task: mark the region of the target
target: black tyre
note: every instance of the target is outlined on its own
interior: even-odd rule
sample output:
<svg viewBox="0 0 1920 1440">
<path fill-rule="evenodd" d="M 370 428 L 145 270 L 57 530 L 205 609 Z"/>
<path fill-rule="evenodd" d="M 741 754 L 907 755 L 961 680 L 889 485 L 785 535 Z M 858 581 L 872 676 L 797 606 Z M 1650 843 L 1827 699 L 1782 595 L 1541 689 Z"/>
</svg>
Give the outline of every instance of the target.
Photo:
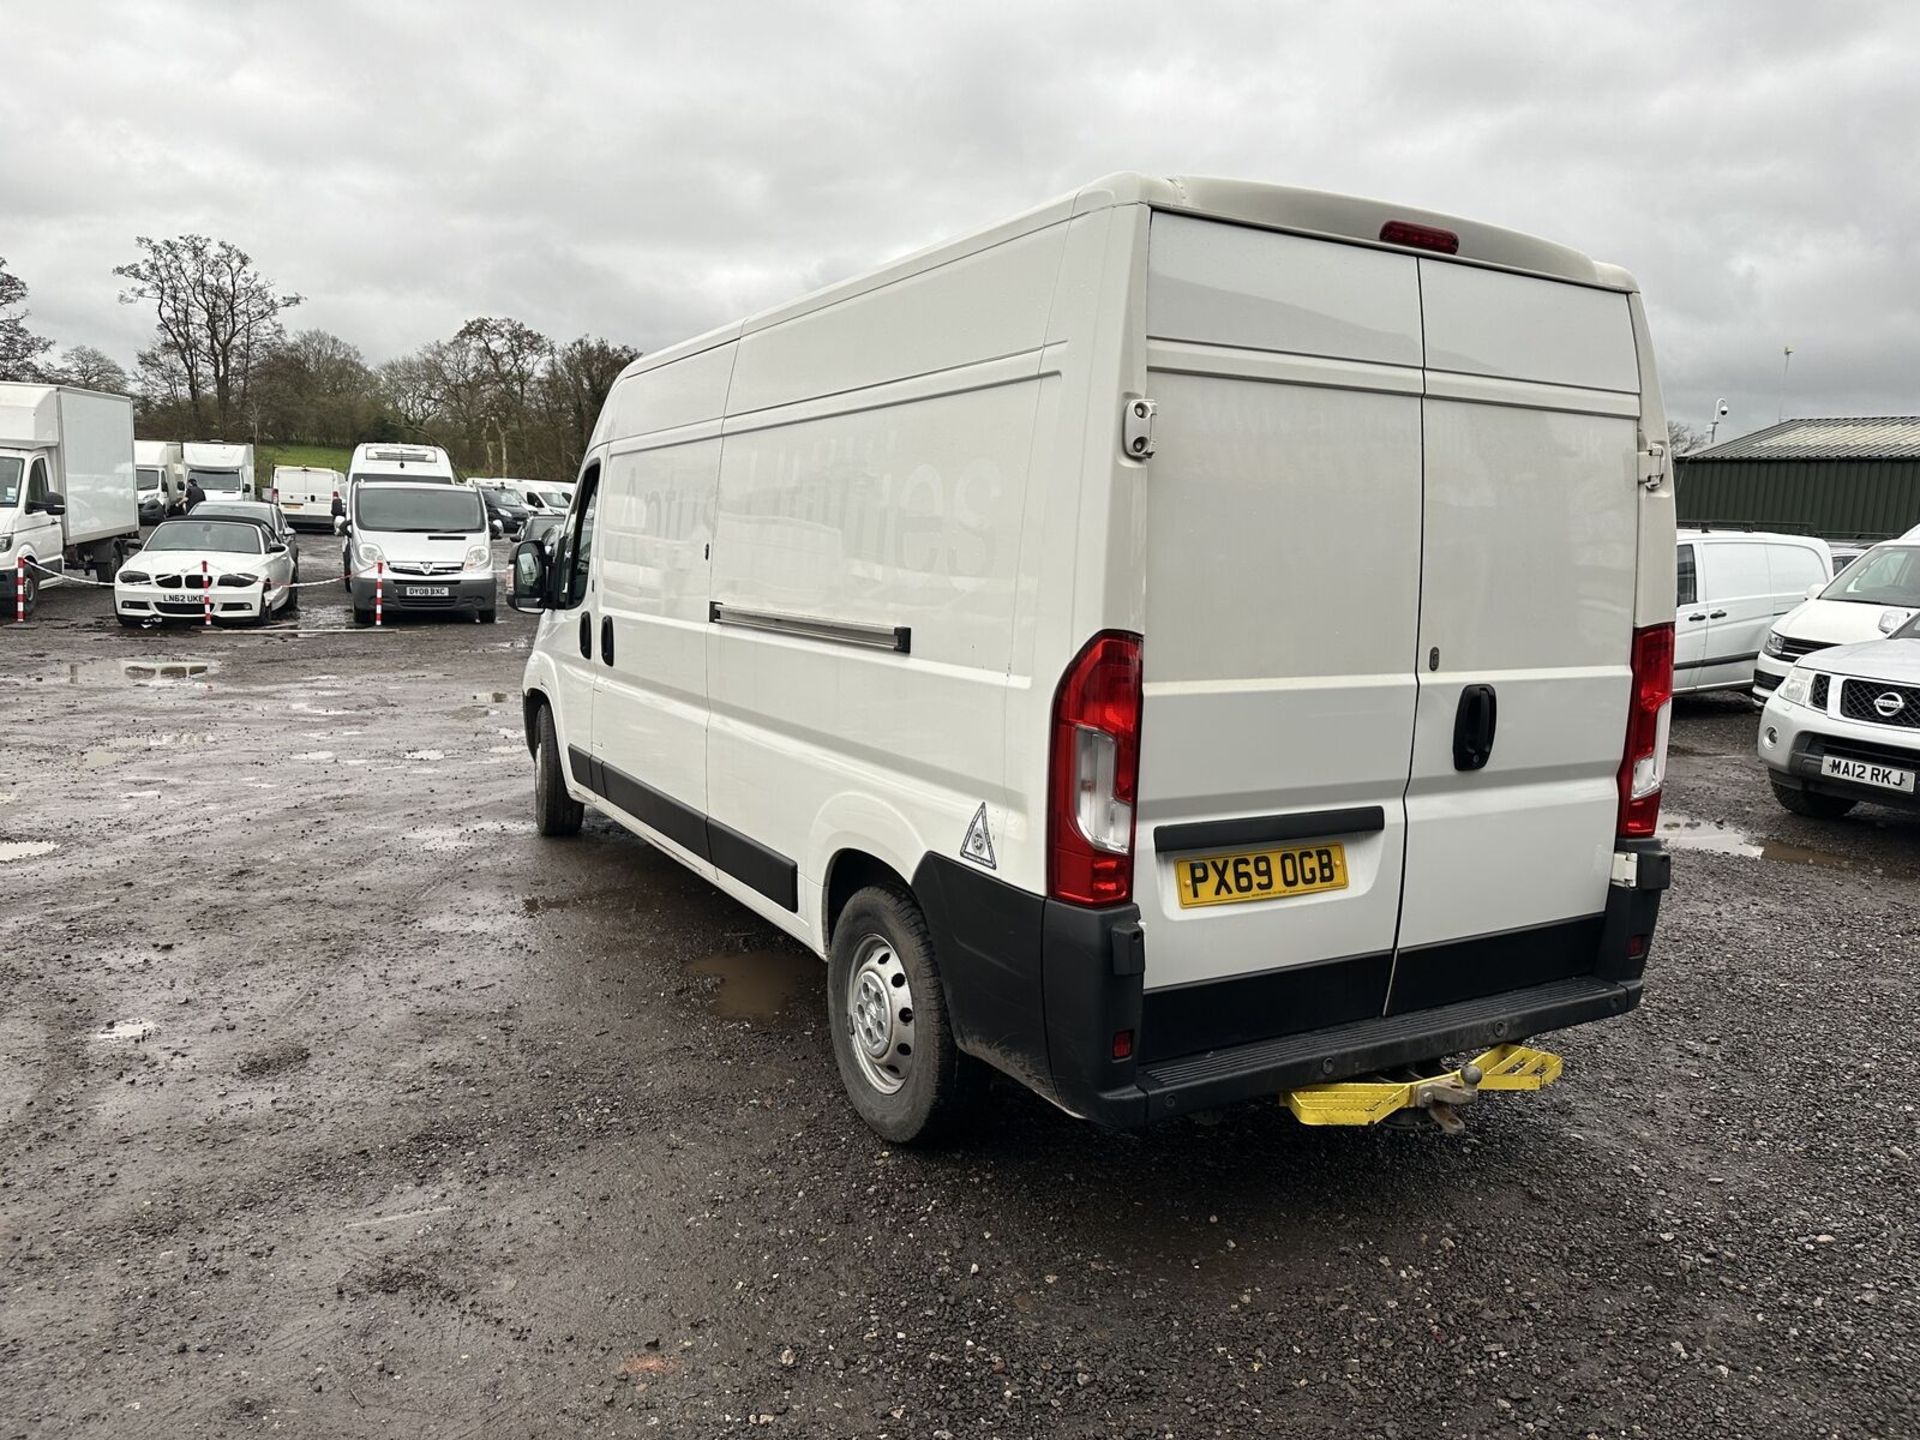
<svg viewBox="0 0 1920 1440">
<path fill-rule="evenodd" d="M 359 626 L 371 626 L 374 618 L 372 610 L 355 607 L 353 611 L 353 619 L 355 624 Z"/>
<path fill-rule="evenodd" d="M 297 570 L 293 578 L 293 582 L 287 592 L 282 609 L 284 615 L 293 616 L 299 614 L 299 598 L 300 594 Z"/>
<path fill-rule="evenodd" d="M 918 905 L 898 888 L 874 886 L 855 893 L 836 923 L 829 955 L 829 1019 L 837 1065 L 852 1105 L 869 1127 L 890 1143 L 909 1144 L 931 1141 L 961 1117 L 978 1080 L 978 1063 L 961 1053 L 954 1038 L 930 935 Z"/>
<path fill-rule="evenodd" d="M 1781 806 L 1790 812 L 1804 817 L 1822 819 L 1839 819 L 1849 813 L 1858 802 L 1854 799 L 1817 793 L 1784 785 L 1775 779 L 1771 784 L 1776 799 Z"/>
<path fill-rule="evenodd" d="M 484 624 L 495 624 L 497 617 L 496 607 L 488 607 L 477 612 L 478 622 Z"/>
<path fill-rule="evenodd" d="M 92 554 L 92 566 L 96 579 L 103 584 L 111 584 L 116 577 L 124 557 L 124 542 L 112 541 L 97 547 Z"/>
<path fill-rule="evenodd" d="M 559 754 L 557 734 L 550 708 L 542 705 L 536 726 L 536 752 L 535 815 L 538 834 L 550 837 L 575 836 L 581 829 L 585 806 L 569 797 Z"/>
<path fill-rule="evenodd" d="M 117 616 L 120 625 L 126 628 L 137 629 L 143 628 L 144 622 L 140 619 L 124 615 Z"/>
</svg>

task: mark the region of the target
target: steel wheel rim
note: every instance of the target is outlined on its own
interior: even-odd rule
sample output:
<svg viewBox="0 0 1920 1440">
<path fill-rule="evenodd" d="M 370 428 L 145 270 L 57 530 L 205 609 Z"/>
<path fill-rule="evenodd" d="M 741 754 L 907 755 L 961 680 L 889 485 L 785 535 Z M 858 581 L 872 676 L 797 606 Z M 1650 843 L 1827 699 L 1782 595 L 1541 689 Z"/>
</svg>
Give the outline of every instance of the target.
<svg viewBox="0 0 1920 1440">
<path fill-rule="evenodd" d="M 850 1050 L 864 1081 L 881 1094 L 897 1094 L 911 1076 L 914 1056 L 914 1009 L 909 976 L 890 941 L 874 933 L 859 941 L 847 983 L 845 1026 Z"/>
</svg>

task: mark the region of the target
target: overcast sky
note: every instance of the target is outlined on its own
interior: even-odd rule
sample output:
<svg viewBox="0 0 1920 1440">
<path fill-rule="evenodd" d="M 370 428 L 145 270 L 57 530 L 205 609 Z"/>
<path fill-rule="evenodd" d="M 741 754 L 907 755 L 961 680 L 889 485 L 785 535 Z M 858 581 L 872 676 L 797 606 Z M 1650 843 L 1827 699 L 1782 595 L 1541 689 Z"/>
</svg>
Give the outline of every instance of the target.
<svg viewBox="0 0 1920 1440">
<path fill-rule="evenodd" d="M 0 91 L 0 256 L 30 285 L 31 326 L 60 345 L 95 344 L 129 365 L 151 331 L 151 314 L 117 304 L 112 266 L 134 257 L 133 237 L 198 231 L 241 244 L 276 283 L 309 297 L 290 321 L 340 333 L 376 362 L 445 335 L 476 314 L 513 315 L 560 339 L 588 331 L 650 349 L 1020 210 L 1114 170 L 1227 175 L 1371 195 L 1496 222 L 1569 243 L 1636 272 L 1648 296 L 1671 414 L 1703 427 L 1716 396 L 1733 406 L 1721 439 L 1775 420 L 1784 344 L 1793 345 L 1788 414 L 1920 412 L 1920 6 L 1906 3 L 1668 5 L 1160 3 L 641 3 L 151 0 L 19 0 L 7 10 L 9 77 Z"/>
</svg>

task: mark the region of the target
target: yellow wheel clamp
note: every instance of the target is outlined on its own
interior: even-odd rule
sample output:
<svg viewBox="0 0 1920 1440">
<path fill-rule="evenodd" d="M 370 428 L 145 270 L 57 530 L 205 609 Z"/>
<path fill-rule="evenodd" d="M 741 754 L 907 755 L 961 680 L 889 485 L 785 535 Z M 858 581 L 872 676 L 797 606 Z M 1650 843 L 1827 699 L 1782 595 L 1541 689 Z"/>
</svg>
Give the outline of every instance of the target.
<svg viewBox="0 0 1920 1440">
<path fill-rule="evenodd" d="M 1448 1133 L 1463 1127 L 1454 1108 L 1472 1102 L 1481 1091 L 1536 1091 L 1557 1080 L 1563 1068 L 1560 1056 L 1522 1045 L 1504 1045 L 1488 1050 L 1457 1069 L 1436 1076 L 1404 1078 L 1380 1077 L 1306 1086 L 1286 1093 L 1284 1101 L 1300 1123 L 1311 1125 L 1364 1125 L 1377 1123 L 1406 1110 L 1424 1110 Z"/>
</svg>

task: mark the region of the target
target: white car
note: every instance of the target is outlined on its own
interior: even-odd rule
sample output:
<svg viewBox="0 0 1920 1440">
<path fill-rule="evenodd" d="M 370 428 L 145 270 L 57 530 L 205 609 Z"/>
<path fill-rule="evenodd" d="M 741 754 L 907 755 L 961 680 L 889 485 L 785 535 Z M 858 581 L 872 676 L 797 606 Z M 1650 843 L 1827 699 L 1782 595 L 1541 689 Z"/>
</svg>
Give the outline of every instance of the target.
<svg viewBox="0 0 1920 1440">
<path fill-rule="evenodd" d="M 1835 646 L 1876 640 L 1920 611 L 1920 534 L 1912 533 L 1869 550 L 1828 584 L 1811 590 L 1806 601 L 1781 618 L 1767 634 L 1755 667 L 1753 696 L 1765 700 L 1781 684 L 1797 660 Z"/>
<path fill-rule="evenodd" d="M 1920 806 L 1920 617 L 1894 628 L 1889 638 L 1828 648 L 1794 667 L 1764 707 L 1757 752 L 1769 768 L 1772 788 L 1782 806 L 1795 814 L 1824 819 L 1840 818 L 1862 800 L 1912 809 Z"/>
<path fill-rule="evenodd" d="M 274 538 L 267 526 L 252 519 L 189 517 L 164 521 L 151 532 L 142 548 L 125 562 L 115 579 L 115 611 L 122 625 L 133 627 L 174 620 L 204 623 L 209 607 L 216 622 L 245 621 L 258 623 L 297 604 L 291 548 Z"/>
</svg>

